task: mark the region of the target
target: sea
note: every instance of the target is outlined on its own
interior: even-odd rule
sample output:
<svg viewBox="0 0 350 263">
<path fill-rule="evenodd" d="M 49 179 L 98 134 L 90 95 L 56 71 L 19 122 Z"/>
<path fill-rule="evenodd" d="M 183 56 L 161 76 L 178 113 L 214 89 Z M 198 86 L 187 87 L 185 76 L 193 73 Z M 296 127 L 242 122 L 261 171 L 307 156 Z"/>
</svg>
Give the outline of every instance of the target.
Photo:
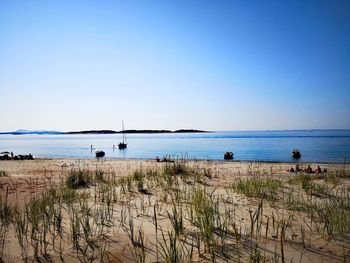
<svg viewBox="0 0 350 263">
<path fill-rule="evenodd" d="M 122 134 L 101 134 L 95 135 L 89 134 L 69 135 L 65 134 L 51 135 L 0 135 L 0 152 L 7 151 L 12 152 L 16 155 L 31 153 L 34 157 L 47 158 L 94 158 L 96 150 L 104 150 L 107 159 L 153 159 L 157 157 L 162 158 L 167 155 L 174 159 L 179 158 L 210 160 L 223 160 L 224 153 L 228 151 L 234 153 L 234 160 L 241 161 L 293 162 L 291 155 L 292 149 L 299 149 L 301 153 L 301 162 L 342 163 L 350 163 L 350 130 L 297 130 L 275 131 L 231 131 L 196 133 L 135 134 L 127 134 L 127 149 L 119 150 L 117 146 L 122 139 Z"/>
</svg>

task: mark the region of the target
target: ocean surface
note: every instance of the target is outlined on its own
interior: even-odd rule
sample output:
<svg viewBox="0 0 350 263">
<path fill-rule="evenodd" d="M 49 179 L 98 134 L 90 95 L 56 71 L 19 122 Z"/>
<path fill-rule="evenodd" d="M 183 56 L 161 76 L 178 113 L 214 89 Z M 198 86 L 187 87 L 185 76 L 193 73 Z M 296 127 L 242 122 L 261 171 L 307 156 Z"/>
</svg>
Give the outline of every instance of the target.
<svg viewBox="0 0 350 263">
<path fill-rule="evenodd" d="M 302 157 L 300 161 L 309 162 L 350 163 L 350 130 L 299 130 L 297 131 L 244 131 L 197 133 L 137 134 L 127 134 L 128 149 L 121 151 L 116 147 L 122 138 L 122 134 L 104 135 L 0 135 L 0 152 L 7 151 L 12 151 L 15 155 L 31 153 L 34 157 L 65 158 L 94 158 L 96 150 L 104 150 L 107 158 L 154 159 L 157 155 L 161 158 L 167 154 L 175 158 L 187 158 L 223 160 L 223 156 L 226 151 L 234 151 L 234 160 L 259 161 L 292 162 L 291 151 L 296 148 L 300 150 Z M 93 144 L 94 150 L 90 151 Z M 112 149 L 114 144 L 116 148 Z"/>
</svg>

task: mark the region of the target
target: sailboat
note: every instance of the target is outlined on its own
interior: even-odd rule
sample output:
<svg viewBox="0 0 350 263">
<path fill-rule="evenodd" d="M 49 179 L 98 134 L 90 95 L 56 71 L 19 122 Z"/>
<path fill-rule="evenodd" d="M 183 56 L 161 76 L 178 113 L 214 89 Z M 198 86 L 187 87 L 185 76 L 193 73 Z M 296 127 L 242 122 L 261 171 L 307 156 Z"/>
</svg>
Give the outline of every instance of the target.
<svg viewBox="0 0 350 263">
<path fill-rule="evenodd" d="M 124 124 L 122 120 L 122 129 L 123 141 L 118 144 L 118 148 L 121 150 L 126 149 L 127 147 L 127 143 L 126 134 L 124 132 Z"/>
</svg>

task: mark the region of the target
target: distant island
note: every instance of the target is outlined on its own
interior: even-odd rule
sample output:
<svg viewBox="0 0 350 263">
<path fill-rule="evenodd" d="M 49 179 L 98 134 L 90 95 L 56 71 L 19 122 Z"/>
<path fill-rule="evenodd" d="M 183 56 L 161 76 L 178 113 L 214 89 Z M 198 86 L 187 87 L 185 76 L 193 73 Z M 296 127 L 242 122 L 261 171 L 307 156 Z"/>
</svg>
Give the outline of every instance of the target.
<svg viewBox="0 0 350 263">
<path fill-rule="evenodd" d="M 178 130 L 172 132 L 174 133 L 204 133 L 209 131 L 198 130 L 192 129 L 191 129 L 182 129 Z"/>
<path fill-rule="evenodd" d="M 171 131 L 169 130 L 124 130 L 124 133 L 132 134 L 147 133 L 153 134 L 156 133 L 171 133 Z M 123 133 L 123 131 L 118 131 L 118 133 Z"/>
<path fill-rule="evenodd" d="M 59 131 L 37 130 L 30 131 L 28 130 L 21 129 L 16 131 L 10 132 L 0 132 L 0 135 L 28 135 L 32 134 L 41 135 L 55 135 L 76 134 L 116 134 L 123 133 L 123 131 L 105 130 L 95 130 L 75 131 L 63 132 Z M 192 129 L 182 129 L 173 131 L 169 130 L 139 130 L 133 129 L 131 130 L 124 130 L 124 133 L 131 134 L 147 134 L 168 133 L 200 133 L 209 132 L 207 131 Z"/>
<path fill-rule="evenodd" d="M 169 130 L 141 130 L 132 129 L 128 130 L 124 130 L 124 133 L 131 134 L 148 134 L 167 133 L 198 133 L 207 132 L 207 131 L 191 129 L 182 129 L 173 131 Z M 118 134 L 123 133 L 123 131 L 105 130 L 90 130 L 86 131 L 78 131 L 66 132 L 63 134 Z"/>
<path fill-rule="evenodd" d="M 85 131 L 75 131 L 65 132 L 62 134 L 114 134 L 119 133 L 113 130 L 87 130 Z"/>
<path fill-rule="evenodd" d="M 0 135 L 27 135 L 34 134 L 38 135 L 51 134 L 64 134 L 64 132 L 59 131 L 41 130 L 31 130 L 33 131 L 22 129 L 20 129 L 15 131 L 9 132 L 0 132 Z"/>
</svg>

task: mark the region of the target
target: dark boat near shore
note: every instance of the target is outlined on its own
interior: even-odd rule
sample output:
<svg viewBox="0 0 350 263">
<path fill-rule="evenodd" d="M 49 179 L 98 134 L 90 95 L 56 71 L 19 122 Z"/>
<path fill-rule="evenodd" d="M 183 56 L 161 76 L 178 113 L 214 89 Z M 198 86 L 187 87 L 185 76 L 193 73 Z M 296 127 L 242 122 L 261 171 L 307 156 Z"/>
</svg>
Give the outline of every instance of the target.
<svg viewBox="0 0 350 263">
<path fill-rule="evenodd" d="M 96 158 L 100 158 L 105 156 L 105 152 L 103 151 L 97 151 L 95 152 Z"/>
<path fill-rule="evenodd" d="M 233 157 L 234 153 L 232 152 L 226 152 L 224 155 L 224 160 L 233 160 Z"/>
<path fill-rule="evenodd" d="M 293 149 L 292 154 L 292 158 L 296 160 L 301 158 L 301 155 L 300 150 L 296 149 Z"/>
</svg>

